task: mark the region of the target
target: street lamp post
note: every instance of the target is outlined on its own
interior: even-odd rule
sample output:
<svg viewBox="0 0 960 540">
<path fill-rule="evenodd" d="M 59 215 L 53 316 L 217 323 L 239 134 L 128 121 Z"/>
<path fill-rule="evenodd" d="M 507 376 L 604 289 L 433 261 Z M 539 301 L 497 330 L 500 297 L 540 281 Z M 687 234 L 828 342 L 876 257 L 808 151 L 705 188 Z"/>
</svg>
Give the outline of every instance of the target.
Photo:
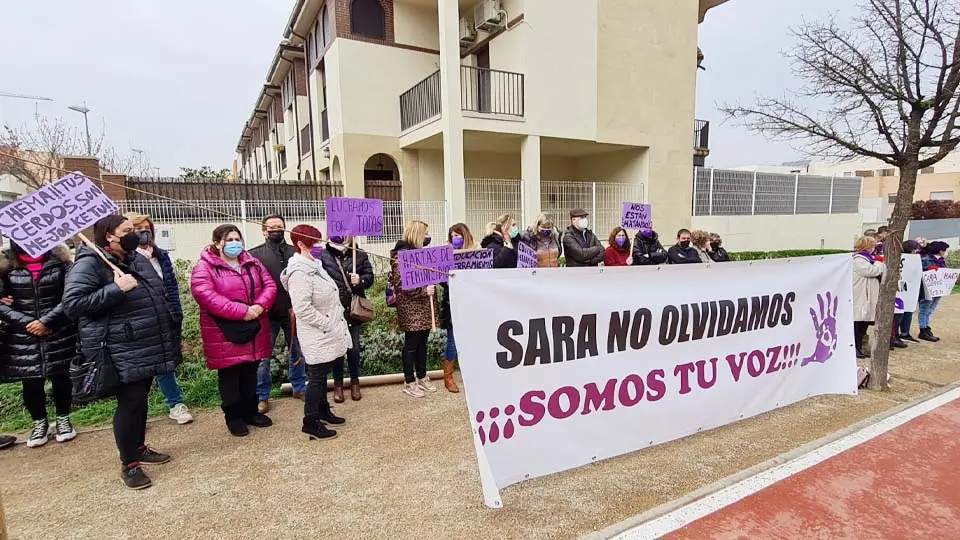
<svg viewBox="0 0 960 540">
<path fill-rule="evenodd" d="M 138 155 L 137 172 L 138 175 L 142 176 L 144 173 L 143 150 L 138 148 L 131 148 L 131 151 Z"/>
<path fill-rule="evenodd" d="M 83 114 L 84 118 L 86 137 L 87 153 L 88 157 L 93 155 L 89 126 L 88 121 L 88 114 L 91 110 L 84 105 L 78 106 L 74 105 L 72 106 L 68 106 L 68 109 Z"/>
</svg>

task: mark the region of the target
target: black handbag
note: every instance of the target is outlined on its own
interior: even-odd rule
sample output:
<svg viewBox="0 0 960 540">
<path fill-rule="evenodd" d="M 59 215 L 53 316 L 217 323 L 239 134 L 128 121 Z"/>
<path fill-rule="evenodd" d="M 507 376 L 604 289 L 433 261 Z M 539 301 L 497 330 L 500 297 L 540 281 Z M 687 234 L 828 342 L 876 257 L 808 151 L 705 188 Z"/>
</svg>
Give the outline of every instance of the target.
<svg viewBox="0 0 960 540">
<path fill-rule="evenodd" d="M 214 320 L 228 342 L 239 345 L 251 343 L 260 332 L 261 326 L 259 318 L 251 321 L 236 321 L 213 317 Z M 250 287 L 248 303 L 252 304 L 255 299 L 255 287 L 252 273 L 247 267 L 246 271 L 250 281 Z"/>
<path fill-rule="evenodd" d="M 78 354 L 71 360 L 69 368 L 74 403 L 81 405 L 116 395 L 121 383 L 119 375 L 107 349 L 105 336 L 94 356 L 90 359 L 80 351 L 80 346 L 78 341 Z M 109 319 L 107 325 L 109 331 Z"/>
</svg>

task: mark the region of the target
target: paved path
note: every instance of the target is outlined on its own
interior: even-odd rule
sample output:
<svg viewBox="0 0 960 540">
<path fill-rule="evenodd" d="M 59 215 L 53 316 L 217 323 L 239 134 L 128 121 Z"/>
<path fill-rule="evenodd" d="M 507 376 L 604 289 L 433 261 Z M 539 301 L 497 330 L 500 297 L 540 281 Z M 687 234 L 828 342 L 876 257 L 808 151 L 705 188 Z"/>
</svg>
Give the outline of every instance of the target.
<svg viewBox="0 0 960 540">
<path fill-rule="evenodd" d="M 828 445 L 810 454 L 734 485 L 620 535 L 619 539 L 663 538 L 673 540 L 732 539 L 854 539 L 889 540 L 928 538 L 960 538 L 960 403 L 960 390 L 954 390 Z"/>
</svg>

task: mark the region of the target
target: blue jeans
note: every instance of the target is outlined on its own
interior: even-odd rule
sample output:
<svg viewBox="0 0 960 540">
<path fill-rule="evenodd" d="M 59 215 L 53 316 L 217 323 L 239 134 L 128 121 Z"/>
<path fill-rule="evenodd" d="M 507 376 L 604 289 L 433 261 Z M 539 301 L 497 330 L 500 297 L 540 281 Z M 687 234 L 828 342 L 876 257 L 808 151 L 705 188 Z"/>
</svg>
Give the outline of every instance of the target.
<svg viewBox="0 0 960 540">
<path fill-rule="evenodd" d="M 922 299 L 919 301 L 918 312 L 918 324 L 921 329 L 930 328 L 930 319 L 934 311 L 942 298 L 938 297 L 931 300 L 926 300 Z"/>
<path fill-rule="evenodd" d="M 158 386 L 163 394 L 167 405 L 170 409 L 179 404 L 183 403 L 183 397 L 182 392 L 177 380 L 174 372 L 157 375 L 156 379 Z"/>
<path fill-rule="evenodd" d="M 910 335 L 910 328 L 912 323 L 913 317 L 913 312 L 906 312 L 901 315 L 900 322 L 897 329 L 896 328 L 898 336 L 903 336 Z"/>
<path fill-rule="evenodd" d="M 444 356 L 444 360 L 445 359 L 449 361 L 454 361 L 458 360 L 458 356 L 457 351 L 456 344 L 453 331 L 452 326 L 448 326 L 446 330 L 447 332 L 447 338 Z"/>
<path fill-rule="evenodd" d="M 288 375 L 295 393 L 304 393 L 306 388 L 306 366 L 304 362 L 300 362 L 301 356 L 298 342 L 295 339 L 291 345 L 291 328 L 289 319 L 270 320 L 271 332 L 271 346 L 275 346 L 277 338 L 282 331 L 285 341 L 290 351 Z M 264 401 L 269 399 L 272 386 L 271 359 L 265 359 L 260 362 L 258 369 L 257 393 L 259 401 Z"/>
</svg>

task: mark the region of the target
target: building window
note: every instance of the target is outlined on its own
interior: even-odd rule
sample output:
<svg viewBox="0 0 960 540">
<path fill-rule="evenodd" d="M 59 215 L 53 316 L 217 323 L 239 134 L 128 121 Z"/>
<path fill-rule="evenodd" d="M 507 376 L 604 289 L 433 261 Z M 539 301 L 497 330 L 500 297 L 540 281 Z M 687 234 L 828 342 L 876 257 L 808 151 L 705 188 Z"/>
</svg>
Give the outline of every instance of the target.
<svg viewBox="0 0 960 540">
<path fill-rule="evenodd" d="M 882 169 L 877 171 L 877 176 L 884 177 L 891 177 L 896 176 L 896 169 Z"/>
<path fill-rule="evenodd" d="M 291 107 L 295 94 L 295 69 L 291 68 L 283 82 L 282 87 L 282 96 L 284 107 Z"/>
<path fill-rule="evenodd" d="M 930 192 L 929 200 L 938 200 L 951 201 L 954 199 L 953 195 L 953 191 L 937 191 L 933 192 Z"/>
<path fill-rule="evenodd" d="M 279 170 L 282 171 L 287 168 L 287 160 L 286 153 L 285 149 L 278 152 L 278 162 Z"/>
<path fill-rule="evenodd" d="M 325 5 L 321 11 L 321 17 L 322 39 L 321 44 L 324 49 L 333 39 L 329 12 Z"/>
<path fill-rule="evenodd" d="M 895 204 L 897 199 L 897 193 L 890 193 L 892 194 L 888 194 L 888 204 Z"/>
<path fill-rule="evenodd" d="M 376 39 L 385 39 L 386 35 L 385 26 L 385 15 L 384 10 L 379 0 L 352 0 L 350 7 L 351 28 L 351 32 L 356 35 Z"/>
<path fill-rule="evenodd" d="M 920 174 L 932 174 L 936 171 L 934 167 L 927 167 L 920 170 Z"/>
<path fill-rule="evenodd" d="M 844 178 L 845 177 L 850 177 L 854 176 L 855 173 L 851 171 L 847 171 L 843 173 Z"/>
<path fill-rule="evenodd" d="M 855 176 L 863 178 L 873 177 L 875 173 L 871 170 L 857 170 L 859 171 L 855 171 Z"/>
<path fill-rule="evenodd" d="M 315 24 L 312 32 L 308 36 L 306 41 L 307 51 L 307 59 L 308 69 L 312 70 L 315 64 L 317 51 L 316 44 L 316 33 L 317 25 Z"/>
</svg>

